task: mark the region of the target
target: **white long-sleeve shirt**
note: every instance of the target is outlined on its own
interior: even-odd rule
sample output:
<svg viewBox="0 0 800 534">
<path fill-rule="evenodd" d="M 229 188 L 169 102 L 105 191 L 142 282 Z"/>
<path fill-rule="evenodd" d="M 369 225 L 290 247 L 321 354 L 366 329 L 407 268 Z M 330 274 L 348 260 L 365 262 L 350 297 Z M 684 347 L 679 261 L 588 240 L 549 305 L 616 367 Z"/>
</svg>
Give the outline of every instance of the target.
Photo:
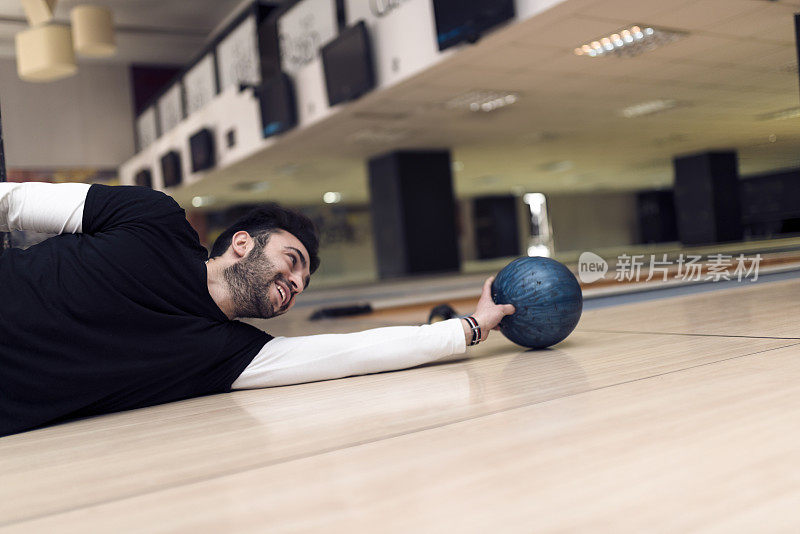
<svg viewBox="0 0 800 534">
<path fill-rule="evenodd" d="M 295 384 L 413 367 L 466 351 L 466 343 L 461 319 L 453 319 L 431 325 L 386 327 L 347 334 L 327 334 L 297 337 L 276 337 L 266 344 L 231 386 L 234 390 Z M 29 182 L 25 183 L 0 183 L 0 231 L 27 230 L 53 234 L 81 232 L 84 205 L 90 185 L 84 184 L 54 184 Z"/>
</svg>

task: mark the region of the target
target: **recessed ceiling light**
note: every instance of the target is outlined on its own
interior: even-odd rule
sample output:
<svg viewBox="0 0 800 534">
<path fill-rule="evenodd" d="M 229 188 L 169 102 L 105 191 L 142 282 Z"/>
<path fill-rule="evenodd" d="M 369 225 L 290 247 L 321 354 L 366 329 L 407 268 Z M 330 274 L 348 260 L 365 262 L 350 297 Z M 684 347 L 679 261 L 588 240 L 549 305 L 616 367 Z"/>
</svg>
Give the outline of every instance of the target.
<svg viewBox="0 0 800 534">
<path fill-rule="evenodd" d="M 560 133 L 543 131 L 541 132 L 535 132 L 524 134 L 519 138 L 520 142 L 528 144 L 534 144 L 539 143 L 550 142 L 556 140 L 560 138 Z"/>
<path fill-rule="evenodd" d="M 278 167 L 274 170 L 277 174 L 289 176 L 295 175 L 300 169 L 300 164 L 290 163 Z"/>
<path fill-rule="evenodd" d="M 341 192 L 327 192 L 323 194 L 323 201 L 327 204 L 332 204 L 340 202 L 342 198 Z"/>
<path fill-rule="evenodd" d="M 554 173 L 559 172 L 563 172 L 572 169 L 574 165 L 572 161 L 566 160 L 559 161 L 554 161 L 543 164 L 539 166 L 539 169 L 546 172 L 550 172 Z"/>
<path fill-rule="evenodd" d="M 645 25 L 631 25 L 610 34 L 584 44 L 574 49 L 575 55 L 593 58 L 613 56 L 622 57 L 632 57 L 684 38 L 688 33 L 661 29 Z"/>
<path fill-rule="evenodd" d="M 255 192 L 268 190 L 271 186 L 270 182 L 264 181 L 256 181 L 252 182 L 248 182 L 236 184 L 234 188 L 238 190 Z"/>
<path fill-rule="evenodd" d="M 348 143 L 361 144 L 381 144 L 394 143 L 406 138 L 410 135 L 410 131 L 403 129 L 380 127 L 366 128 L 355 132 L 347 137 Z"/>
<path fill-rule="evenodd" d="M 192 200 L 192 205 L 197 208 L 206 206 L 211 205 L 216 201 L 215 197 L 211 196 L 195 196 Z"/>
<path fill-rule="evenodd" d="M 792 119 L 795 118 L 800 117 L 800 107 L 793 107 L 768 113 L 757 116 L 757 120 L 763 121 Z"/>
<path fill-rule="evenodd" d="M 627 107 L 621 110 L 620 109 L 620 114 L 627 118 L 633 118 L 653 114 L 675 108 L 679 105 L 678 101 L 671 99 L 659 99 L 645 102 Z"/>
<path fill-rule="evenodd" d="M 473 90 L 462 94 L 446 102 L 445 105 L 448 109 L 467 109 L 473 112 L 490 112 L 515 103 L 519 100 L 519 94 L 515 92 L 505 91 L 479 90 Z"/>
</svg>

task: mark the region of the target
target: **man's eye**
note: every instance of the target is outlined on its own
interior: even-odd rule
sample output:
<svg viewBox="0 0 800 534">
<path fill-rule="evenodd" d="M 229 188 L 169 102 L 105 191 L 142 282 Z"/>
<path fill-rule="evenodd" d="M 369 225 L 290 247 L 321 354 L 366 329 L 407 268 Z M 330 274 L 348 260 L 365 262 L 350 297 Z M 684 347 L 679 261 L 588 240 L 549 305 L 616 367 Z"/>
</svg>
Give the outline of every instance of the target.
<svg viewBox="0 0 800 534">
<path fill-rule="evenodd" d="M 291 255 L 290 256 L 290 257 L 292 261 L 292 265 L 295 266 L 296 266 L 297 261 L 295 256 Z"/>
</svg>

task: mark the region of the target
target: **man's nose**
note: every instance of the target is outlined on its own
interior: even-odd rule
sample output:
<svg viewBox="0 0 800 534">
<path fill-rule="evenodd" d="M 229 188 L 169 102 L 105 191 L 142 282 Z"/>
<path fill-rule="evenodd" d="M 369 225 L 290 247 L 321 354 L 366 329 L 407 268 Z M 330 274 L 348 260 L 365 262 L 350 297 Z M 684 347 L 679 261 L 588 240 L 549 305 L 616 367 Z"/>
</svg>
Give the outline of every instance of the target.
<svg viewBox="0 0 800 534">
<path fill-rule="evenodd" d="M 292 289 L 292 291 L 298 294 L 304 290 L 302 279 L 299 274 L 291 273 L 289 279 Z"/>
</svg>

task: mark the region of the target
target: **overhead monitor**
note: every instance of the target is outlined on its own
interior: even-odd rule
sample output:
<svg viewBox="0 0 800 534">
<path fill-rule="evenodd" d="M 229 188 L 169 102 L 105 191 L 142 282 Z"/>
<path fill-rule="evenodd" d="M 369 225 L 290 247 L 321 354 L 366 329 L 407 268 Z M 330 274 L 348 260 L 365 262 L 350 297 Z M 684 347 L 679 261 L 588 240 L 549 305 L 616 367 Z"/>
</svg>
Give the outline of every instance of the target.
<svg viewBox="0 0 800 534">
<path fill-rule="evenodd" d="M 161 166 L 163 179 L 165 187 L 174 187 L 178 185 L 182 182 L 182 174 L 180 154 L 176 151 L 172 150 L 161 157 Z"/>
<path fill-rule="evenodd" d="M 328 99 L 331 106 L 358 98 L 375 87 L 375 75 L 371 45 L 366 24 L 361 21 L 341 32 L 337 37 L 322 48 L 322 58 Z"/>
<path fill-rule="evenodd" d="M 203 128 L 192 135 L 189 140 L 192 173 L 210 169 L 215 166 L 215 145 L 213 132 L 207 128 Z"/>
<path fill-rule="evenodd" d="M 512 19 L 515 15 L 514 0 L 433 0 L 437 39 L 439 50 L 444 50 L 462 42 L 476 42 L 485 31 L 506 21 Z"/>
<path fill-rule="evenodd" d="M 265 81 L 259 90 L 263 137 L 268 137 L 282 133 L 294 127 L 297 123 L 297 111 L 294 90 L 294 85 L 288 75 L 283 72 Z"/>
<path fill-rule="evenodd" d="M 152 174 L 150 169 L 145 168 L 136 173 L 134 180 L 135 185 L 147 187 L 152 188 Z"/>
</svg>

